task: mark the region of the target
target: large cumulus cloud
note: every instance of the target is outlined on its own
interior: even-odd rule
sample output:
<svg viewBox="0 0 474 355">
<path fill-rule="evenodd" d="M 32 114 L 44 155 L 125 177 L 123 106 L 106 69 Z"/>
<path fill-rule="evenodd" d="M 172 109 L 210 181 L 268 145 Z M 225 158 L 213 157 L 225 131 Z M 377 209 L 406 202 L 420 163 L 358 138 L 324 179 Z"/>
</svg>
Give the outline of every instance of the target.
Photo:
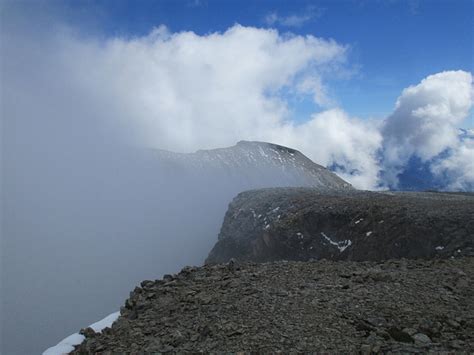
<svg viewBox="0 0 474 355">
<path fill-rule="evenodd" d="M 84 37 L 64 28 L 50 36 L 43 37 L 10 35 L 4 37 L 6 57 L 6 80 L 10 88 L 6 102 L 24 103 L 9 106 L 7 116 L 15 115 L 31 121 L 31 126 L 56 127 L 58 139 L 70 140 L 72 136 L 90 140 L 90 135 L 97 135 L 99 130 L 104 138 L 91 140 L 114 140 L 121 136 L 147 146 L 184 152 L 231 145 L 242 139 L 269 141 L 289 145 L 302 150 L 315 161 L 329 165 L 336 161 L 343 161 L 348 171 L 353 171 L 347 178 L 360 187 L 368 188 L 374 185 L 376 178 L 374 151 L 380 140 L 378 131 L 364 122 L 349 118 L 341 109 L 331 109 L 295 121 L 289 105 L 289 95 L 306 97 L 314 100 L 316 106 L 325 107 L 332 101 L 327 93 L 325 79 L 343 70 L 347 59 L 347 47 L 330 39 L 282 34 L 275 30 L 235 25 L 226 31 L 200 35 L 190 32 L 172 33 L 162 25 L 144 37 L 99 39 L 92 37 Z M 39 135 L 37 128 L 25 135 Z"/>
<path fill-rule="evenodd" d="M 421 161 L 430 163 L 432 172 L 436 175 L 442 175 L 447 188 L 461 188 L 473 183 L 473 149 L 472 138 L 459 136 L 459 127 L 468 116 L 473 103 L 474 98 L 471 73 L 460 71 L 447 71 L 428 76 L 416 85 L 405 88 L 397 101 L 394 112 L 386 119 L 382 132 L 384 140 L 382 161 L 387 185 L 396 188 L 398 181 L 398 176 L 403 170 L 410 158 L 414 156 L 418 157 Z"/>
</svg>

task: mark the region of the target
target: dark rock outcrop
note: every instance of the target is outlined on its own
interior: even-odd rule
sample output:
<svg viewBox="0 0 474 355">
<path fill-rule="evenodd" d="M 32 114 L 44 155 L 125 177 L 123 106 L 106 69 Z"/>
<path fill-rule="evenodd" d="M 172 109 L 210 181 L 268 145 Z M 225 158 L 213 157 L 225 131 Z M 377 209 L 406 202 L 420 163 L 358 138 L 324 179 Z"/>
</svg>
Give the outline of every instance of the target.
<svg viewBox="0 0 474 355">
<path fill-rule="evenodd" d="M 383 353 L 473 352 L 474 348 L 474 258 L 463 257 L 453 259 L 415 260 L 391 260 L 380 263 L 368 262 L 325 261 L 311 262 L 280 262 L 257 264 L 248 263 L 185 268 L 179 274 L 160 280 L 143 282 L 131 294 L 121 311 L 121 315 L 111 328 L 99 333 L 85 332 L 86 340 L 72 353 L 87 354 L 189 352 L 276 352 Z"/>
<path fill-rule="evenodd" d="M 206 263 L 217 263 L 226 262 L 232 259 L 261 262 L 279 260 L 305 260 L 325 258 L 335 260 L 383 260 L 391 258 L 416 258 L 445 257 L 463 255 L 474 255 L 474 195 L 422 192 L 379 192 L 350 191 L 343 193 L 326 193 L 306 188 L 275 188 L 248 191 L 241 193 L 232 201 L 227 212 L 216 244 L 208 256 Z"/>
</svg>

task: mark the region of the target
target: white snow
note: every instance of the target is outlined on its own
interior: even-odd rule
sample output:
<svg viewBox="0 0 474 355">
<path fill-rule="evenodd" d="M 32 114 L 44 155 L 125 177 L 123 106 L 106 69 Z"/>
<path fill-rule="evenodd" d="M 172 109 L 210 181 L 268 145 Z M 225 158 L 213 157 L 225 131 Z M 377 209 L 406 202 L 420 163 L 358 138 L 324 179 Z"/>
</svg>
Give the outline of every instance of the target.
<svg viewBox="0 0 474 355">
<path fill-rule="evenodd" d="M 355 224 L 357 224 L 361 222 L 362 220 L 363 222 L 363 218 L 361 219 L 360 219 L 356 221 L 355 220 Z"/>
<path fill-rule="evenodd" d="M 321 232 L 321 234 L 325 239 L 327 241 L 332 245 L 336 246 L 339 250 L 341 252 L 342 252 L 348 247 L 353 244 L 351 240 L 345 240 L 338 242 L 336 242 L 329 238 L 325 233 Z"/>
<path fill-rule="evenodd" d="M 372 231 L 368 231 L 366 234 L 366 236 L 370 236 L 373 232 Z"/>
<path fill-rule="evenodd" d="M 268 156 L 265 152 L 261 146 L 259 146 L 259 151 L 262 156 L 266 158 L 268 158 Z"/>
<path fill-rule="evenodd" d="M 71 335 L 64 339 L 55 346 L 49 348 L 43 352 L 43 355 L 61 355 L 68 354 L 74 350 L 74 346 L 81 344 L 85 337 L 78 333 L 76 333 Z M 121 312 L 116 312 L 109 315 L 103 319 L 89 326 L 91 328 L 96 332 L 100 332 L 107 327 L 111 327 L 113 323 L 119 316 Z"/>
<path fill-rule="evenodd" d="M 338 242 L 341 244 L 338 246 L 338 250 L 339 248 L 340 252 L 342 252 L 348 247 L 352 245 L 352 241 L 350 240 L 345 240 L 341 242 Z"/>
<path fill-rule="evenodd" d="M 438 246 L 434 249 L 437 250 L 443 250 L 444 248 L 444 246 Z"/>
</svg>

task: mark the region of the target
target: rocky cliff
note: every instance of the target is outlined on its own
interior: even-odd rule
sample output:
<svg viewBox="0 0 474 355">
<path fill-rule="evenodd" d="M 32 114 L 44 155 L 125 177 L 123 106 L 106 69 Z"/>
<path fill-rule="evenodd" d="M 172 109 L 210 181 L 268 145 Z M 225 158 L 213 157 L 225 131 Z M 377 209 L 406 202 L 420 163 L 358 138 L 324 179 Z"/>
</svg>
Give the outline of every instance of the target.
<svg viewBox="0 0 474 355">
<path fill-rule="evenodd" d="M 306 188 L 276 188 L 247 191 L 239 194 L 229 206 L 216 244 L 207 258 L 206 263 L 226 262 L 231 259 L 261 262 L 279 260 L 307 260 L 324 258 L 334 260 L 383 260 L 393 258 L 445 257 L 463 255 L 474 255 L 474 195 L 420 192 L 386 192 L 382 193 L 355 191 L 340 193 L 328 193 Z"/>
</svg>

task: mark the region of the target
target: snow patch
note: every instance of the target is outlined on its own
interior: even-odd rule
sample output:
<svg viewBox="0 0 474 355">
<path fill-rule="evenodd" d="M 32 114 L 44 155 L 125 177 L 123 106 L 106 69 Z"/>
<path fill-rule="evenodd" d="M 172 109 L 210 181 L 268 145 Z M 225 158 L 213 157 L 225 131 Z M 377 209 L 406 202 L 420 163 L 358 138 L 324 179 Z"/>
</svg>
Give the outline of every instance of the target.
<svg viewBox="0 0 474 355">
<path fill-rule="evenodd" d="M 367 238 L 369 236 L 373 233 L 372 231 L 368 231 L 366 234 Z"/>
<path fill-rule="evenodd" d="M 444 248 L 444 246 L 439 246 L 435 247 L 435 250 L 443 250 Z"/>
<path fill-rule="evenodd" d="M 258 218 L 257 217 L 256 213 L 255 213 L 254 209 L 250 209 L 250 210 L 252 214 L 254 219 Z"/>
<path fill-rule="evenodd" d="M 350 240 L 345 240 L 337 242 L 334 241 L 328 237 L 325 233 L 321 232 L 321 234 L 326 241 L 335 246 L 339 249 L 340 252 L 342 252 L 350 246 L 352 245 L 352 241 Z"/>
<path fill-rule="evenodd" d="M 78 333 L 76 333 L 71 335 L 64 339 L 55 346 L 49 348 L 43 352 L 43 355 L 61 355 L 68 354 L 73 351 L 75 346 L 81 344 L 85 338 L 84 336 Z M 91 328 L 96 332 L 100 332 L 104 329 L 111 326 L 116 319 L 120 316 L 120 312 L 116 312 L 111 314 L 103 319 L 89 326 Z"/>
<path fill-rule="evenodd" d="M 363 218 L 361 219 L 360 219 L 356 221 L 355 220 L 355 224 L 359 224 L 362 220 L 363 222 Z"/>
</svg>

